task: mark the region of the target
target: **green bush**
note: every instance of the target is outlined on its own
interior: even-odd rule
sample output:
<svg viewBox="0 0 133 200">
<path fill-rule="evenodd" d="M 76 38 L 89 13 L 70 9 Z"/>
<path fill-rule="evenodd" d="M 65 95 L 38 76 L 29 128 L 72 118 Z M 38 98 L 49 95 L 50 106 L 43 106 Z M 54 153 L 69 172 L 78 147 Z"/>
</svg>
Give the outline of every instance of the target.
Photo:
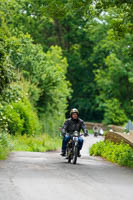
<svg viewBox="0 0 133 200">
<path fill-rule="evenodd" d="M 94 143 L 90 149 L 90 155 L 99 156 L 101 156 L 112 162 L 117 163 L 122 166 L 124 166 L 133 167 L 133 150 L 128 144 L 124 144 L 123 142 L 120 144 L 114 144 L 113 142 L 107 141 L 102 141 L 95 144 Z"/>
<path fill-rule="evenodd" d="M 23 103 L 22 101 L 21 101 L 17 103 L 13 103 L 14 110 L 20 115 L 20 119 L 23 120 L 23 131 L 20 133 L 25 134 L 31 135 L 39 133 L 41 129 L 40 124 L 38 120 L 37 114 L 34 112 L 32 107 L 30 103 L 26 98 Z"/>
<path fill-rule="evenodd" d="M 24 99 L 26 100 L 11 103 L 9 104 L 5 104 L 4 106 L 0 106 L 0 118 L 3 125 L 2 129 L 3 128 L 7 128 L 10 134 L 26 134 L 30 135 L 39 133 L 41 128 L 36 112 L 34 112 L 32 107 L 28 99 Z"/>
</svg>

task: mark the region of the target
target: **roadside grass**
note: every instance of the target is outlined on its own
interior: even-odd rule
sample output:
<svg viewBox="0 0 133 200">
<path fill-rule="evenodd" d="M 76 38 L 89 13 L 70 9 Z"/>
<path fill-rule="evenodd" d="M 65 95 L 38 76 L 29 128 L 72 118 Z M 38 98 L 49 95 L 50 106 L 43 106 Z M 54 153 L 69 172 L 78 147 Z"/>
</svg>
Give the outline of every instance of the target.
<svg viewBox="0 0 133 200">
<path fill-rule="evenodd" d="M 13 146 L 10 141 L 8 137 L 8 134 L 5 132 L 0 132 L 0 160 L 3 160 L 7 158 L 9 152 L 12 150 Z"/>
<path fill-rule="evenodd" d="M 13 146 L 13 150 L 11 151 L 23 151 L 40 152 L 52 151 L 56 150 L 61 147 L 61 138 L 57 137 L 52 137 L 46 134 L 41 134 L 43 135 L 35 136 L 29 136 L 25 135 L 23 136 L 19 135 L 15 136 L 10 136 L 10 140 Z"/>
<path fill-rule="evenodd" d="M 7 157 L 9 152 L 9 148 L 7 147 L 0 146 L 0 160 L 5 160 Z"/>
<path fill-rule="evenodd" d="M 118 164 L 122 166 L 127 166 L 133 168 L 133 148 L 131 148 L 128 144 L 124 144 L 123 142 L 120 144 L 116 144 L 112 142 L 108 141 L 100 141 L 99 143 L 93 144 L 89 151 L 91 156 L 93 155 L 96 156 L 100 156 L 107 159 L 107 160 Z"/>
</svg>

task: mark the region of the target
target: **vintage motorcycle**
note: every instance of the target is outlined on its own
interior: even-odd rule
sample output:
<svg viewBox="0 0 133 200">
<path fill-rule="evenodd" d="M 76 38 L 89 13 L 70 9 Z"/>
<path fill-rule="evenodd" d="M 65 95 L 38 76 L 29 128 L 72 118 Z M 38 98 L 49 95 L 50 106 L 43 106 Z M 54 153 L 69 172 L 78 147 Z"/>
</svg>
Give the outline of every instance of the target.
<svg viewBox="0 0 133 200">
<path fill-rule="evenodd" d="M 79 146 L 78 142 L 78 138 L 84 134 L 80 135 L 80 133 L 76 131 L 74 131 L 73 134 L 72 134 L 70 139 L 67 145 L 66 152 L 66 158 L 68 159 L 68 163 L 69 163 L 73 162 L 71 163 L 76 164 L 77 162 L 78 152 Z"/>
</svg>

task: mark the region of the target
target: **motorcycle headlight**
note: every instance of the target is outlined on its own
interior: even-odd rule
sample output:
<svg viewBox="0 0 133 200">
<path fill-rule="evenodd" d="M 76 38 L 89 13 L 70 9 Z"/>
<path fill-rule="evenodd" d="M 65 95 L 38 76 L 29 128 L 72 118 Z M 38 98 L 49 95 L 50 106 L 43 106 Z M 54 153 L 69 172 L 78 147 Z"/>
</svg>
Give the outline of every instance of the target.
<svg viewBox="0 0 133 200">
<path fill-rule="evenodd" d="M 73 139 L 75 142 L 78 141 L 78 137 L 73 137 Z"/>
<path fill-rule="evenodd" d="M 73 137 L 78 137 L 79 135 L 77 131 L 75 131 L 73 135 L 75 136 Z"/>
</svg>

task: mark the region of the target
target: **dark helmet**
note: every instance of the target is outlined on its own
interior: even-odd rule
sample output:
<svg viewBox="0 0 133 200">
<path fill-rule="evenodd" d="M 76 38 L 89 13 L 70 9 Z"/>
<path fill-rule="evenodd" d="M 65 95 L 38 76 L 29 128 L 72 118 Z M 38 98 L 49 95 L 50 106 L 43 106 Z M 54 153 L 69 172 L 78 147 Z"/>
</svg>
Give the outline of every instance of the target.
<svg viewBox="0 0 133 200">
<path fill-rule="evenodd" d="M 79 116 L 79 112 L 78 109 L 74 108 L 70 111 L 70 115 L 71 117 L 73 113 L 77 113 Z"/>
</svg>

